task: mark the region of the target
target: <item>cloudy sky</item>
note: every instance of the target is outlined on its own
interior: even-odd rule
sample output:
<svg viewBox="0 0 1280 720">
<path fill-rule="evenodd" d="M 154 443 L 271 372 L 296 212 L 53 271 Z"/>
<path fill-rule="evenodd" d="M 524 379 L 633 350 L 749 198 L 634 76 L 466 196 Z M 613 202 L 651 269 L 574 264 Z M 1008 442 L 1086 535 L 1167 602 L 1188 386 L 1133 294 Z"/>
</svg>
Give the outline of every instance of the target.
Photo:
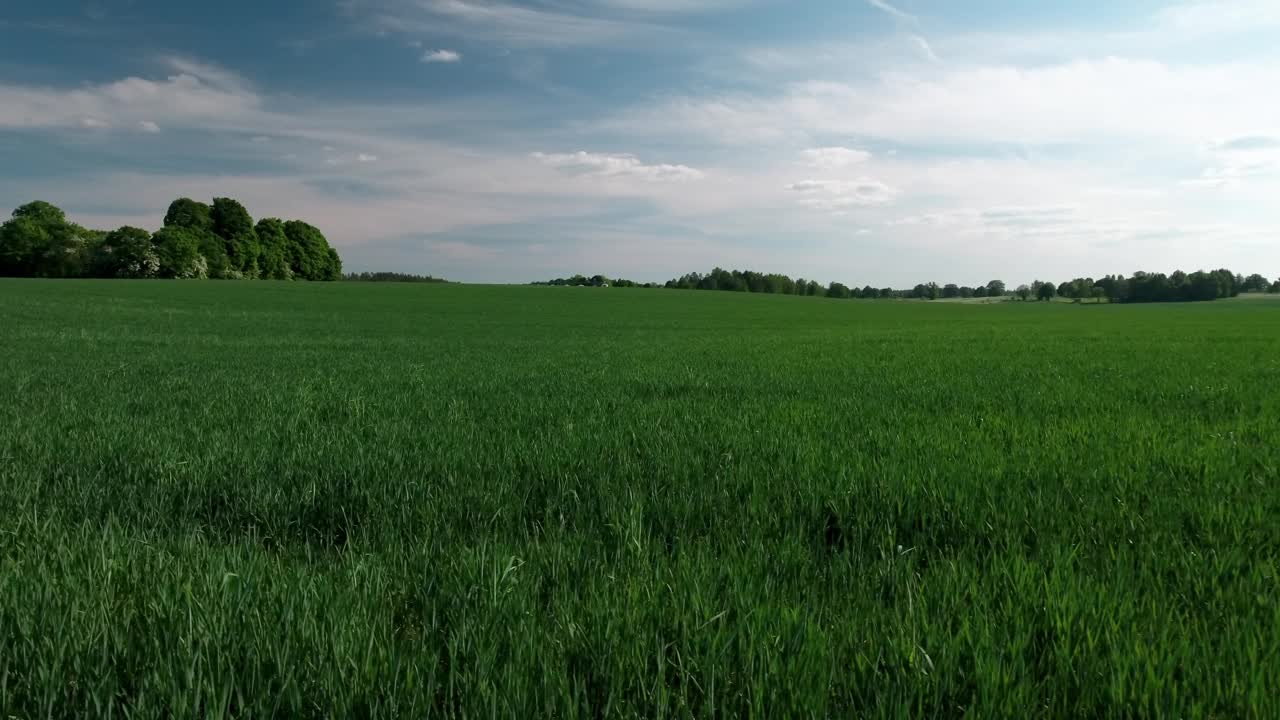
<svg viewBox="0 0 1280 720">
<path fill-rule="evenodd" d="M 173 197 L 239 197 L 256 216 L 302 217 L 321 227 L 354 270 L 395 269 L 471 281 L 525 281 L 583 272 L 658 280 L 714 266 L 742 267 L 856 284 L 975 283 L 1221 266 L 1280 275 L 1280 3 L 1273 0 L 1076 0 L 1058 3 L 1013 0 L 590 0 L 7 0 L 0 12 L 0 207 L 46 198 L 91 227 L 156 226 Z"/>
</svg>

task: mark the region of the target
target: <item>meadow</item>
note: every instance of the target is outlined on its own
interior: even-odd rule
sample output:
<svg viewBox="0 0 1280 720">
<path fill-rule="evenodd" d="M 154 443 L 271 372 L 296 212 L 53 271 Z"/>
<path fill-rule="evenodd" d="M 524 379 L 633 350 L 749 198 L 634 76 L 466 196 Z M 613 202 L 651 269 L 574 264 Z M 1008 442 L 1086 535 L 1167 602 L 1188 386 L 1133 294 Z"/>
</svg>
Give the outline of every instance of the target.
<svg viewBox="0 0 1280 720">
<path fill-rule="evenodd" d="M 0 717 L 1103 717 L 1280 717 L 1280 301 L 1228 300 L 1190 305 L 989 304 L 864 301 L 689 291 L 330 283 L 0 280 Z"/>
</svg>

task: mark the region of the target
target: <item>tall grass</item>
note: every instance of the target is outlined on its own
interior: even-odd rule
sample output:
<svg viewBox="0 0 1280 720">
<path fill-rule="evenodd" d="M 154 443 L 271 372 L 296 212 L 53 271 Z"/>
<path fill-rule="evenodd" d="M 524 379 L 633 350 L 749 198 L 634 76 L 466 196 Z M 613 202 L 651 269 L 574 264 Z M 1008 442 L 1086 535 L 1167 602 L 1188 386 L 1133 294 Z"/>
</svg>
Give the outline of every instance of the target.
<svg viewBox="0 0 1280 720">
<path fill-rule="evenodd" d="M 933 305 L 659 291 L 360 284 L 330 285 L 0 281 L 0 717 L 953 717 L 1276 717 L 1280 704 L 1280 304 L 1225 302 L 1196 306 Z"/>
</svg>

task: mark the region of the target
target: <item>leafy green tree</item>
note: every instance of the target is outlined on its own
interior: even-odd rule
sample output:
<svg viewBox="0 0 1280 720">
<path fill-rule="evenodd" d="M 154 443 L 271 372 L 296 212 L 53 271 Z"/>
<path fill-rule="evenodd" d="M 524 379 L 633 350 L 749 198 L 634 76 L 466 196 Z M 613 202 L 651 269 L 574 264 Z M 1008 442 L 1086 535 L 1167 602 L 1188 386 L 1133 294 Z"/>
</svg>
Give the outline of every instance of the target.
<svg viewBox="0 0 1280 720">
<path fill-rule="evenodd" d="M 66 224 L 65 215 L 62 210 L 45 201 L 36 201 L 19 207 L 12 212 L 11 218 L 0 227 L 0 275 L 15 276 L 36 276 L 40 260 L 50 249 L 56 235 Z"/>
<path fill-rule="evenodd" d="M 164 219 L 164 227 L 177 227 L 200 231 L 214 232 L 214 226 L 212 215 L 212 210 L 209 205 L 187 198 L 180 198 L 172 202 L 169 206 Z"/>
<path fill-rule="evenodd" d="M 829 285 L 826 292 L 826 296 L 831 298 L 846 299 L 850 298 L 850 291 L 848 287 L 841 283 L 832 281 Z"/>
<path fill-rule="evenodd" d="M 260 254 L 259 240 L 255 231 L 252 218 L 244 206 L 234 199 L 226 198 L 214 198 L 211 213 L 214 233 L 223 239 L 227 255 L 233 269 L 247 278 L 256 278 L 259 271 L 258 258 Z"/>
<path fill-rule="evenodd" d="M 200 252 L 201 232 L 180 226 L 167 226 L 156 232 L 152 237 L 152 242 L 159 260 L 159 269 L 157 275 L 164 278 L 187 279 L 202 279 L 208 277 L 208 261 Z"/>
<path fill-rule="evenodd" d="M 1219 287 L 1219 297 L 1223 298 L 1230 297 L 1235 297 L 1240 293 L 1240 288 L 1236 281 L 1236 276 L 1227 269 L 1218 269 L 1212 273 L 1218 281 Z"/>
<path fill-rule="evenodd" d="M 62 210 L 46 202 L 38 201 L 21 206 L 13 211 L 11 219 L 0 226 L 0 275 L 58 278 L 82 276 L 86 271 L 90 243 L 94 238 L 93 232 L 67 221 Z"/>
<path fill-rule="evenodd" d="M 1032 289 L 1030 286 L 1023 284 L 1018 287 L 1015 292 L 1016 295 L 1020 300 L 1025 301 L 1032 295 Z"/>
<path fill-rule="evenodd" d="M 337 279 L 341 274 L 340 262 L 335 269 L 336 253 L 330 253 L 330 248 L 323 234 L 316 228 L 304 222 L 295 220 L 284 223 L 284 229 L 288 244 L 290 265 L 295 277 L 311 280 Z M 589 280 L 582 278 L 582 284 L 589 284 Z"/>
<path fill-rule="evenodd" d="M 46 227 L 66 222 L 65 213 L 59 208 L 45 201 L 35 201 L 16 208 L 12 214 L 12 218 L 27 218 Z"/>
<path fill-rule="evenodd" d="M 285 233 L 283 221 L 275 218 L 264 218 L 258 222 L 255 228 L 261 251 L 259 258 L 260 277 L 264 279 L 281 280 L 293 279 L 293 272 L 290 266 L 289 255 L 289 241 Z"/>
<path fill-rule="evenodd" d="M 1268 291 L 1269 293 L 1276 294 L 1280 293 L 1280 279 L 1278 279 L 1269 287 Z"/>
<path fill-rule="evenodd" d="M 68 278 L 83 277 L 88 270 L 90 251 L 96 233 L 73 223 L 65 223 L 53 228 L 49 231 L 49 240 L 43 252 L 38 255 L 35 260 L 34 274 L 39 277 L 54 278 Z"/>
<path fill-rule="evenodd" d="M 1048 282 L 1040 284 L 1037 290 L 1037 298 L 1041 301 L 1051 301 L 1057 294 L 1056 286 Z"/>
<path fill-rule="evenodd" d="M 106 235 L 94 250 L 91 262 L 94 276 L 111 278 L 150 278 L 157 277 L 160 270 L 160 257 L 152 243 L 151 234 L 139 228 L 125 226 Z"/>
<path fill-rule="evenodd" d="M 942 288 L 942 292 L 941 294 L 943 298 L 957 298 L 961 296 L 961 290 L 959 286 L 955 284 L 947 284 Z"/>
<path fill-rule="evenodd" d="M 14 217 L 0 226 L 0 276 L 33 277 L 37 257 L 47 249 L 51 240 L 49 229 L 37 220 L 30 217 L 20 217 L 15 213 Z"/>
<path fill-rule="evenodd" d="M 992 280 L 986 286 L 987 296 L 992 297 L 997 297 L 1005 295 L 1006 291 L 1006 286 L 1004 282 L 1000 280 Z"/>
<path fill-rule="evenodd" d="M 206 260 L 207 277 L 213 279 L 230 279 L 237 277 L 227 253 L 224 240 L 211 232 L 206 233 L 197 233 L 200 254 Z"/>
<path fill-rule="evenodd" d="M 1211 301 L 1219 298 L 1219 289 L 1218 278 L 1211 274 L 1202 271 L 1198 271 L 1189 275 L 1186 297 L 1185 299 L 1196 301 Z"/>
<path fill-rule="evenodd" d="M 1245 278 L 1242 289 L 1245 292 L 1265 292 L 1270 288 L 1270 283 L 1266 277 L 1260 274 L 1254 273 Z"/>
</svg>

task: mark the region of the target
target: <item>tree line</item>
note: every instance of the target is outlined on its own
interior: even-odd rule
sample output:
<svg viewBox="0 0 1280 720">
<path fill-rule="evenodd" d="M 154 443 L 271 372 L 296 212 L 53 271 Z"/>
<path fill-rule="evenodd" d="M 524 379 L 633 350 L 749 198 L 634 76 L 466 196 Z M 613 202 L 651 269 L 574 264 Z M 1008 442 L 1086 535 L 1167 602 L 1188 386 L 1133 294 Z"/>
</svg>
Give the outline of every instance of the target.
<svg viewBox="0 0 1280 720">
<path fill-rule="evenodd" d="M 423 275 L 384 271 L 377 272 L 347 273 L 342 280 L 353 282 L 385 282 L 408 283 L 445 283 L 450 282 L 443 278 L 439 278 L 429 275 Z"/>
<path fill-rule="evenodd" d="M 87 229 L 67 220 L 64 211 L 42 200 L 14 209 L 11 219 L 0 225 L 0 277 L 91 278 L 258 279 L 328 281 L 343 278 L 341 259 L 318 228 L 301 221 L 264 218 L 255 223 L 243 205 L 232 198 L 214 198 L 211 205 L 182 197 L 169 205 L 162 228 L 154 233 L 128 225 L 112 231 Z"/>
<path fill-rule="evenodd" d="M 879 288 L 868 285 L 858 289 L 836 281 L 823 285 L 815 281 L 778 274 L 716 268 L 707 273 L 693 272 L 662 284 L 637 282 L 598 275 L 589 277 L 581 275 L 533 283 L 537 285 L 613 287 L 662 287 L 670 289 L 727 291 L 827 297 L 841 299 L 887 299 L 898 298 L 927 300 L 981 298 L 1048 301 L 1060 296 L 1080 302 L 1091 300 L 1097 302 L 1130 303 L 1205 301 L 1236 296 L 1243 292 L 1260 293 L 1280 293 L 1280 278 L 1273 282 L 1259 274 L 1244 276 L 1226 270 L 1162 273 L 1135 272 L 1132 276 L 1108 275 L 1100 279 L 1078 278 L 1058 284 L 1038 280 L 1011 290 L 999 279 L 977 286 L 963 286 L 955 284 L 921 283 L 909 289 Z"/>
<path fill-rule="evenodd" d="M 655 282 L 643 283 L 621 278 L 611 278 L 599 274 L 589 277 L 578 274 L 567 278 L 558 278 L 547 281 L 536 281 L 530 284 L 538 286 L 611 287 L 634 287 L 655 288 L 661 286 Z"/>
</svg>

